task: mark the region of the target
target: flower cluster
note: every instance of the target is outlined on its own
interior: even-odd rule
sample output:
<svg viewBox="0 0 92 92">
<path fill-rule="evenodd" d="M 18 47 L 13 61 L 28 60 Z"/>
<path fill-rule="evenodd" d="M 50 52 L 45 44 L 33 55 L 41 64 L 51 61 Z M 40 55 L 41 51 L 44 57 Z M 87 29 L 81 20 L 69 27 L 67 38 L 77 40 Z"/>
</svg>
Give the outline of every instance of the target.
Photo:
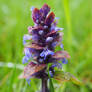
<svg viewBox="0 0 92 92">
<path fill-rule="evenodd" d="M 63 30 L 63 28 L 60 28 L 56 26 L 57 24 L 57 18 L 55 18 L 55 14 L 52 12 L 50 12 L 50 7 L 46 4 L 44 4 L 40 9 L 32 7 L 31 12 L 32 10 L 32 18 L 34 22 L 34 26 L 30 27 L 28 27 L 28 34 L 24 35 L 23 40 L 24 48 L 24 52 L 25 56 L 23 58 L 23 64 L 28 63 L 28 64 L 29 65 L 25 66 L 24 71 L 24 78 L 28 79 L 27 80 L 31 78 L 31 77 L 42 78 L 48 77 L 48 74 L 47 69 L 50 71 L 49 72 L 50 76 L 53 77 L 55 72 L 55 70 L 54 68 L 56 67 L 61 69 L 62 67 L 62 63 L 66 64 L 67 62 L 67 58 L 69 58 L 70 57 L 66 51 L 64 51 L 62 41 L 63 32 L 59 32 Z M 55 51 L 55 47 L 57 46 L 59 46 L 61 47 L 61 51 Z M 50 63 L 49 70 L 48 68 L 48 66 Z"/>
</svg>

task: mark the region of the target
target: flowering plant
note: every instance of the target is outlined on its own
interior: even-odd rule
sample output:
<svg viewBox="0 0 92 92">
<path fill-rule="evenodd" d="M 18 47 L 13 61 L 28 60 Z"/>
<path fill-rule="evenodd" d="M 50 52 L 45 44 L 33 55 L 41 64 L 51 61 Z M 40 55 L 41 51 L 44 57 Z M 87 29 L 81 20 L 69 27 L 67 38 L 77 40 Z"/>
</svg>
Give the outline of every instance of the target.
<svg viewBox="0 0 92 92">
<path fill-rule="evenodd" d="M 70 58 L 69 54 L 65 51 L 64 52 L 62 41 L 63 31 L 62 33 L 63 28 L 60 28 L 56 26 L 57 24 L 57 18 L 55 18 L 55 14 L 52 12 L 50 12 L 50 7 L 46 4 L 44 4 L 40 9 L 32 7 L 32 18 L 34 22 L 34 26 L 32 27 L 28 27 L 28 34 L 24 35 L 23 40 L 24 48 L 24 52 L 25 56 L 23 58 L 23 64 L 28 63 L 28 64 L 29 65 L 25 66 L 23 75 L 22 77 L 26 79 L 27 79 L 28 83 L 30 83 L 30 78 L 38 78 L 42 80 L 42 92 L 49 92 L 52 90 L 48 89 L 47 83 L 48 79 L 50 79 L 50 83 L 52 78 L 53 78 L 62 82 L 64 81 L 73 80 L 77 81 L 75 77 L 74 77 L 68 73 L 62 71 L 62 64 L 66 64 L 68 59 Z M 57 46 L 59 46 L 61 47 L 61 51 L 55 51 L 55 47 Z M 68 79 L 67 77 L 68 75 Z"/>
</svg>

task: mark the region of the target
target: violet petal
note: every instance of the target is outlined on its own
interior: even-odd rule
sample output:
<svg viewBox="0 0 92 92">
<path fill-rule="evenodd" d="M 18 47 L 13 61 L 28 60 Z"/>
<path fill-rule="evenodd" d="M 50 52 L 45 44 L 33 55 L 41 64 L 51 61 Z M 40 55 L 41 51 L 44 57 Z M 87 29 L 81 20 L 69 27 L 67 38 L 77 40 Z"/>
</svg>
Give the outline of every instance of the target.
<svg viewBox="0 0 92 92">
<path fill-rule="evenodd" d="M 63 64 L 67 64 L 68 62 L 69 61 L 65 58 L 63 58 L 62 61 Z"/>
</svg>

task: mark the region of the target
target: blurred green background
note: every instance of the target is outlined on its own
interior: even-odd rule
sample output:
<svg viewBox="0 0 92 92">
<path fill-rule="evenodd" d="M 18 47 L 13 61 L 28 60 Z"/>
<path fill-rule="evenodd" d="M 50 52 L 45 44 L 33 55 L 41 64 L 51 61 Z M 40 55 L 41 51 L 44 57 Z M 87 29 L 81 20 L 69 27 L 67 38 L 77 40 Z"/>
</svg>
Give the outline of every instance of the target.
<svg viewBox="0 0 92 92">
<path fill-rule="evenodd" d="M 92 92 L 92 0 L 0 0 L 0 92 L 38 92 L 40 89 L 40 80 L 34 79 L 31 80 L 31 85 L 30 87 L 24 79 L 21 80 L 17 77 L 22 73 L 23 65 L 22 67 L 23 48 L 22 39 L 24 34 L 27 33 L 27 27 L 34 24 L 33 23 L 31 18 L 31 14 L 30 7 L 33 6 L 40 8 L 45 3 L 46 3 L 52 8 L 51 10 L 55 12 L 57 18 L 58 17 L 59 17 L 59 21 L 58 26 L 64 28 L 63 32 L 64 32 L 63 42 L 64 44 L 64 49 L 68 51 L 71 57 L 67 65 L 63 65 L 63 70 L 71 73 L 76 76 L 79 80 L 83 81 L 83 85 L 79 86 L 72 83 L 73 82 L 69 82 L 62 84 L 58 84 L 54 83 L 54 86 L 56 90 L 56 92 Z M 57 48 L 58 50 L 61 48 Z"/>
</svg>

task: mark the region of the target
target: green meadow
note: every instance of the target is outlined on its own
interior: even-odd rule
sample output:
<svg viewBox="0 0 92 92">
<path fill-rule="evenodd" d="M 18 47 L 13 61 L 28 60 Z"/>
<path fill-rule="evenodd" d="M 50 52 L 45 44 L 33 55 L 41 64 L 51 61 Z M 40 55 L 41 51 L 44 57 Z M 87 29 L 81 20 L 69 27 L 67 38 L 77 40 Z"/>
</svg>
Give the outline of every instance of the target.
<svg viewBox="0 0 92 92">
<path fill-rule="evenodd" d="M 51 7 L 51 11 L 55 12 L 56 17 L 59 17 L 59 21 L 57 26 L 60 27 L 64 28 L 63 32 L 64 34 L 63 39 L 64 49 L 68 51 L 71 57 L 68 61 L 68 64 L 62 65 L 64 71 L 69 72 L 78 78 L 82 83 L 82 85 L 77 85 L 71 82 L 60 83 L 56 83 L 56 81 L 53 81 L 55 90 L 55 92 L 92 92 L 92 0 L 0 0 L 0 92 L 40 92 L 41 84 L 40 86 L 41 82 L 39 79 L 31 79 L 30 85 L 29 86 L 25 79 L 20 79 L 18 78 L 23 71 L 23 69 L 24 65 L 22 64 L 23 50 L 24 47 L 22 43 L 23 37 L 23 35 L 27 33 L 28 32 L 27 27 L 29 26 L 33 26 L 33 20 L 32 22 L 30 7 L 33 6 L 39 8 L 41 8 L 44 3 L 46 3 Z M 55 49 L 60 50 L 60 46 Z"/>
</svg>

